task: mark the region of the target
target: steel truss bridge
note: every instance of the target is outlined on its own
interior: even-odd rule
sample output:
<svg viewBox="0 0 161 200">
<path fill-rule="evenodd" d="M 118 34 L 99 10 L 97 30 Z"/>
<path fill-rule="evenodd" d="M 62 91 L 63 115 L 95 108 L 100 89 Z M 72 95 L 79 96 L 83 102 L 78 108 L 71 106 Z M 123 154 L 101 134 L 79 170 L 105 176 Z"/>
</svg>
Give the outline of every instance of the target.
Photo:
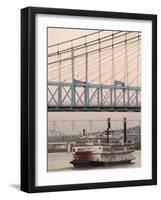
<svg viewBox="0 0 161 200">
<path fill-rule="evenodd" d="M 141 108 L 140 101 L 140 96 L 141 92 L 139 87 L 132 87 L 121 85 L 116 84 L 114 85 L 108 85 L 94 84 L 82 83 L 74 81 L 74 83 L 61 83 L 63 82 L 55 83 L 49 82 L 48 85 L 48 90 L 50 94 L 51 98 L 48 102 L 48 111 L 58 111 L 62 110 L 69 111 L 75 110 L 75 111 L 79 110 L 80 111 L 99 111 L 103 110 L 112 111 L 132 111 L 139 112 Z M 50 88 L 55 88 L 54 93 L 51 92 Z M 63 91 L 64 95 L 61 95 Z"/>
<path fill-rule="evenodd" d="M 122 112 L 140 112 L 141 108 L 140 66 L 140 46 L 141 34 L 137 32 L 109 31 L 98 31 L 93 33 L 57 44 L 48 46 L 48 111 L 108 111 L 115 112 L 113 111 Z"/>
</svg>

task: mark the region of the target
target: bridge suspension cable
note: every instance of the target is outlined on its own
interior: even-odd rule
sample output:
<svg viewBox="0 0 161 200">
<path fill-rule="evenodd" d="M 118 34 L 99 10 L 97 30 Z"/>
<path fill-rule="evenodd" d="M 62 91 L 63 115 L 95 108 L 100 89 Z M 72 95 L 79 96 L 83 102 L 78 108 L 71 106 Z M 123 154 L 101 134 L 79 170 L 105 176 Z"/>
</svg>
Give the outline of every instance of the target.
<svg viewBox="0 0 161 200">
<path fill-rule="evenodd" d="M 103 47 L 101 47 L 100 50 L 103 50 L 109 48 L 110 47 L 114 48 L 113 47 L 119 44 L 123 44 L 124 42 L 124 40 L 119 42 L 112 44 L 114 45 L 110 45 Z M 82 56 L 86 55 L 86 53 L 83 53 L 79 54 L 75 56 L 73 56 L 74 59 Z M 88 54 L 94 52 L 98 52 L 99 51 L 98 48 L 87 52 Z M 66 61 L 71 59 L 71 56 L 63 59 L 60 60 L 62 61 Z M 133 37 L 126 40 L 129 41 L 130 41 L 134 39 L 138 38 L 138 36 Z M 49 62 L 48 65 L 55 64 L 53 63 L 57 63 L 60 61 L 55 61 L 53 62 Z M 73 48 L 70 48 L 70 52 L 71 50 Z M 58 53 L 55 53 L 56 56 Z M 61 53 L 60 51 L 59 53 Z M 53 54 L 52 56 L 54 56 Z"/>
<path fill-rule="evenodd" d="M 78 74 L 82 72 L 84 72 L 84 69 L 81 67 L 85 64 L 80 62 L 82 61 L 78 62 L 80 61 L 76 62 L 80 64 L 76 64 L 75 62 L 76 67 L 75 70 L 77 71 L 77 75 Z M 106 60 L 104 61 L 107 62 L 109 61 L 104 59 L 106 59 L 109 57 L 110 59 L 111 55 L 107 54 L 108 55 L 103 56 L 105 57 L 101 56 L 101 59 L 102 67 L 104 66 L 104 62 L 102 61 Z M 62 67 L 61 69 L 61 73 L 63 76 L 63 72 L 66 76 L 67 74 L 65 68 L 70 67 L 71 64 L 70 63 L 68 64 L 67 65 Z M 117 49 L 119 50 L 115 51 L 115 53 L 117 57 L 116 59 L 115 57 L 115 60 L 122 56 L 124 54 L 122 53 L 119 55 L 116 54 L 122 51 L 120 50 L 122 49 Z M 96 59 L 97 61 L 97 54 L 95 54 L 95 58 L 91 59 L 91 62 L 89 58 L 88 63 L 88 65 L 91 65 L 93 61 L 94 62 Z M 93 68 L 92 70 L 93 72 L 94 67 L 97 67 L 97 63 L 91 67 Z M 49 71 L 53 69 L 54 71 L 54 68 L 49 68 Z M 89 68 L 89 71 L 91 71 L 91 68 Z M 70 76 L 69 71 L 68 73 L 69 75 L 67 76 Z M 130 55 L 131 54 L 127 55 L 130 56 Z M 127 66 L 127 65 L 128 64 L 124 65 Z M 133 49 L 134 51 L 134 46 Z M 112 51 L 111 48 L 110 50 Z M 79 71 L 78 69 L 79 66 Z M 136 42 L 135 40 L 134 42 Z M 64 80 L 66 80 L 65 78 Z M 130 46 L 130 43 L 129 44 Z M 60 74 L 60 71 L 59 72 Z M 89 74 L 90 76 L 90 73 Z M 60 75 L 59 76 L 60 78 Z M 78 75 L 77 76 L 78 78 Z"/>
<path fill-rule="evenodd" d="M 102 67 L 102 72 L 104 68 L 105 69 L 106 69 L 110 67 L 108 63 L 107 65 L 107 63 L 111 58 L 111 56 L 107 54 L 108 55 L 104 55 L 106 56 L 102 57 L 101 61 Z M 97 64 L 95 61 L 96 61 L 97 57 L 96 57 L 92 59 L 91 62 L 89 60 L 89 65 L 92 64 L 92 68 L 90 68 L 88 72 L 89 72 L 89 75 L 91 75 L 91 71 L 97 70 L 98 65 Z M 80 63 L 76 65 L 77 74 L 78 73 L 84 72 L 83 71 L 82 66 L 85 64 L 83 63 L 84 64 Z M 130 51 L 129 55 L 130 57 L 133 53 L 134 55 L 137 49 L 138 51 L 138 48 L 136 47 L 134 48 L 133 48 L 131 52 Z M 63 66 L 62 72 L 61 70 L 62 75 L 70 76 L 71 75 L 66 73 L 66 68 L 65 70 Z M 123 55 L 122 51 L 121 54 L 119 49 L 118 53 L 120 54 L 117 54 L 117 59 L 118 61 L 119 62 L 121 61 L 119 60 L 118 59 L 119 58 L 123 56 Z M 125 67 L 127 65 L 126 63 Z M 69 64 L 68 68 L 70 66 Z M 108 59 L 109 57 L 109 60 Z"/>
</svg>

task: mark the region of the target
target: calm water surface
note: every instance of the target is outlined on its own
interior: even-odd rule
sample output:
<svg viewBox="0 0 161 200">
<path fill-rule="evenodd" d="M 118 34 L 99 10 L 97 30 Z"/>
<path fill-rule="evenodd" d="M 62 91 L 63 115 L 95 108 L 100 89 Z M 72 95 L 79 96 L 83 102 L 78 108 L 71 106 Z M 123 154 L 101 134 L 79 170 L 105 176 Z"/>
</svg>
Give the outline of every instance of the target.
<svg viewBox="0 0 161 200">
<path fill-rule="evenodd" d="M 48 153 L 48 171 L 69 170 L 79 170 L 96 169 L 96 167 L 79 168 L 74 168 L 72 164 L 70 164 L 70 162 L 72 159 L 72 153 Z M 97 167 L 99 169 L 103 169 L 122 168 L 126 168 L 141 167 L 141 151 L 136 151 L 133 153 L 136 159 L 134 160 L 129 164 L 120 164 L 111 166 L 106 165 L 106 166 Z"/>
</svg>

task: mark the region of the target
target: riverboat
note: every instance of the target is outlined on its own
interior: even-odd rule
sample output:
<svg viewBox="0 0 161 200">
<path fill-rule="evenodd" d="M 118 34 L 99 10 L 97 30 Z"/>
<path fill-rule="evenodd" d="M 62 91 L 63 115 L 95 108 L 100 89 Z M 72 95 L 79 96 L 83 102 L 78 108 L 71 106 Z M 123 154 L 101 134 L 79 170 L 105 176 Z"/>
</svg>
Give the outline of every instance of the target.
<svg viewBox="0 0 161 200">
<path fill-rule="evenodd" d="M 99 166 L 103 165 L 112 164 L 118 164 L 129 163 L 133 160 L 135 159 L 133 153 L 135 150 L 134 142 L 132 141 L 127 141 L 126 132 L 126 118 L 124 118 L 124 131 L 123 135 L 120 135 L 110 128 L 110 118 L 108 118 L 108 126 L 107 130 L 104 131 L 97 135 L 87 134 L 84 128 L 83 131 L 83 135 L 79 137 L 79 139 L 73 147 L 72 146 L 73 160 L 69 162 L 75 167 Z"/>
</svg>

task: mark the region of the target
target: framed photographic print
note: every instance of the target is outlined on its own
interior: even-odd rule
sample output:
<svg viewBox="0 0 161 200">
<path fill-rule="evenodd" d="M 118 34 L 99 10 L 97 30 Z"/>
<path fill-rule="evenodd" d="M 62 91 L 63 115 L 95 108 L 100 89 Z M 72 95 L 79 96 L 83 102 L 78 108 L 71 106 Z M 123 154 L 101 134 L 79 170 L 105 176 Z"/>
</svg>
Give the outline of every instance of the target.
<svg viewBox="0 0 161 200">
<path fill-rule="evenodd" d="M 104 188 L 129 186 L 150 185 L 157 185 L 157 16 L 148 14 L 119 13 L 115 12 L 46 8 L 29 7 L 21 10 L 21 190 L 28 192 L 39 192 Z"/>
</svg>

